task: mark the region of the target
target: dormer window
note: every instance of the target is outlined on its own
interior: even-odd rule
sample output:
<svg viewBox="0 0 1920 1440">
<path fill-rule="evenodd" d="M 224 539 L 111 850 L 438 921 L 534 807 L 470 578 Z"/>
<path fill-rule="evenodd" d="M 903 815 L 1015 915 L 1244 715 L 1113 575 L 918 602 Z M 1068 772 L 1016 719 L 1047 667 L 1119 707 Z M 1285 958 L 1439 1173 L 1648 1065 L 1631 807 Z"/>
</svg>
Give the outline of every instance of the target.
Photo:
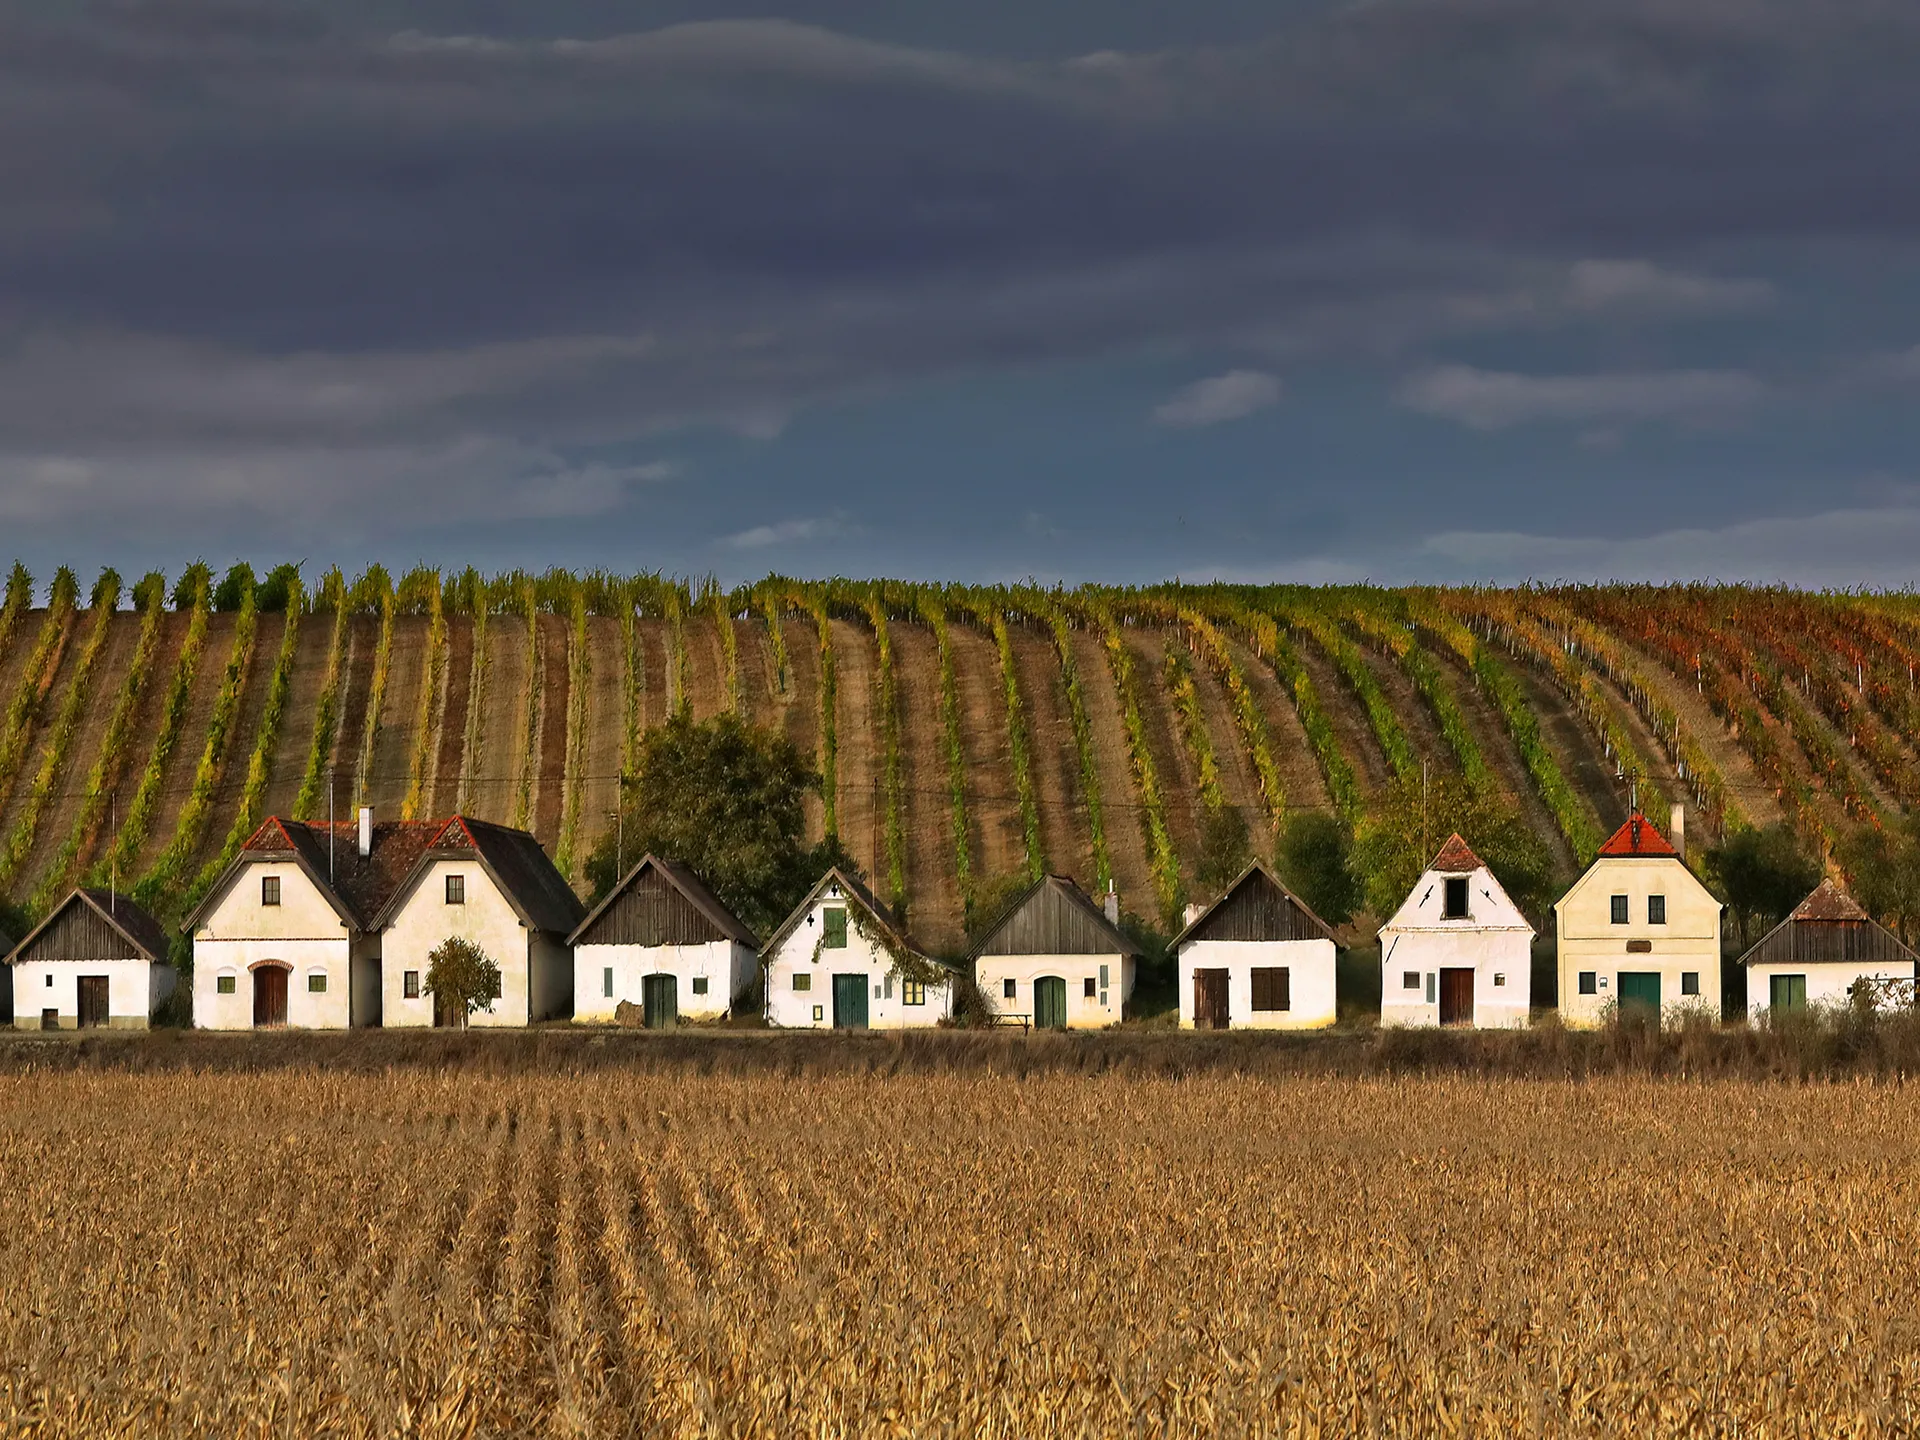
<svg viewBox="0 0 1920 1440">
<path fill-rule="evenodd" d="M 445 877 L 445 903 L 449 905 L 463 905 L 465 900 L 465 875 L 451 874 Z"/>
<path fill-rule="evenodd" d="M 261 887 L 261 906 L 278 907 L 281 903 L 281 878 L 276 875 L 262 876 Z"/>
<path fill-rule="evenodd" d="M 1445 882 L 1443 919 L 1464 919 L 1469 917 L 1468 877 L 1446 877 Z"/>
</svg>

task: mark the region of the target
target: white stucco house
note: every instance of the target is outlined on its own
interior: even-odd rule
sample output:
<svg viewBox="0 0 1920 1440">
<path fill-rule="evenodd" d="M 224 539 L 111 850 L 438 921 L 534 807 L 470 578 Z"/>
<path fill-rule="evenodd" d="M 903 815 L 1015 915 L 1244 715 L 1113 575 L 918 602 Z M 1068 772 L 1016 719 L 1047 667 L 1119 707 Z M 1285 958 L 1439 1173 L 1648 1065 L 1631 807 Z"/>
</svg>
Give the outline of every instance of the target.
<svg viewBox="0 0 1920 1440">
<path fill-rule="evenodd" d="M 1457 833 L 1447 840 L 1396 913 L 1379 932 L 1382 974 L 1381 1022 L 1383 1026 L 1457 1025 L 1484 1028 L 1526 1027 L 1531 1017 L 1531 946 L 1536 932 L 1482 861 Z"/>
<path fill-rule="evenodd" d="M 837 868 L 829 870 L 767 941 L 761 953 L 765 983 L 764 1012 L 770 1024 L 786 1028 L 897 1029 L 931 1027 L 952 1016 L 954 977 L 949 968 L 923 954 L 887 909 L 857 879 Z"/>
<path fill-rule="evenodd" d="M 1696 1007 L 1718 1019 L 1721 1005 L 1721 952 L 1722 904 L 1686 866 L 1680 849 L 1637 811 L 1603 844 L 1590 867 L 1556 904 L 1559 1008 L 1565 1023 L 1584 1028 L 1602 1023 L 1611 1014 L 1635 1011 L 1659 1018 L 1675 1007 Z"/>
<path fill-rule="evenodd" d="M 176 972 L 169 962 L 167 933 L 151 915 L 128 898 L 106 890 L 76 889 L 5 956 L 13 984 L 15 1029 L 145 1029 L 175 988 Z"/>
<path fill-rule="evenodd" d="M 1300 1029 L 1327 1027 L 1336 1022 L 1336 945 L 1330 928 L 1262 863 L 1255 860 L 1211 905 L 1199 910 L 1172 943 L 1178 957 L 1180 1024 L 1183 1028 Z"/>
<path fill-rule="evenodd" d="M 1046 875 L 1029 887 L 983 937 L 974 955 L 976 984 L 987 1002 L 1005 1021 L 1016 1019 L 1040 1029 L 1101 1028 L 1119 1023 L 1134 986 L 1140 949 L 1120 930 L 1118 896 L 1110 891 L 1103 911 L 1068 876 Z"/>
<path fill-rule="evenodd" d="M 754 935 L 690 868 L 650 854 L 642 858 L 568 937 L 574 958 L 574 1020 L 611 1022 L 622 1001 L 641 1006 L 649 1028 L 669 1027 L 679 1019 L 704 1020 L 724 1018 L 737 998 L 750 991 L 757 972 L 759 943 Z"/>
<path fill-rule="evenodd" d="M 373 920 L 399 879 L 408 873 L 440 827 L 438 822 L 376 822 L 365 809 L 357 821 L 333 825 L 271 817 L 261 825 L 183 925 L 193 942 L 193 1015 L 198 1029 L 294 1028 L 331 1029 L 378 1025 L 382 1022 L 381 939 Z"/>
<path fill-rule="evenodd" d="M 431 953 L 444 941 L 455 936 L 473 941 L 500 968 L 501 986 L 495 998 L 466 1021 L 473 1026 L 518 1026 L 572 1016 L 575 974 L 568 938 L 582 918 L 583 906 L 532 833 L 456 815 L 443 822 L 372 920 L 380 943 L 381 1023 L 389 1028 L 460 1024 L 461 1017 L 426 991 Z"/>
<path fill-rule="evenodd" d="M 1829 877 L 1741 958 L 1747 972 L 1747 1004 L 1752 1023 L 1781 1019 L 1813 1007 L 1849 1004 L 1857 981 L 1880 982 L 1889 1001 L 1911 1004 L 1916 971 L 1916 952 L 1879 924 Z"/>
</svg>

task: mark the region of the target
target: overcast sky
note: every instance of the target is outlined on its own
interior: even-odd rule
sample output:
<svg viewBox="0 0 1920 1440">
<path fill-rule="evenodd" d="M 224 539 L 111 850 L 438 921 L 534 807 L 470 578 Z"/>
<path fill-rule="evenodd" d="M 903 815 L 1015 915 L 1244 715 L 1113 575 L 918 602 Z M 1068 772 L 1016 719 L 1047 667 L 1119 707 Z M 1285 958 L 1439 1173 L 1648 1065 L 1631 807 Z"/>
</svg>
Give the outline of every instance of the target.
<svg viewBox="0 0 1920 1440">
<path fill-rule="evenodd" d="M 740 10 L 703 0 L 126 1 L 0 8 L 0 543 L 38 568 L 232 559 L 644 568 L 745 579 L 772 571 L 975 580 L 1721 578 L 1900 585 L 1920 566 L 1920 7 L 1907 0 L 1185 0 L 1177 5 L 1094 0 L 771 0 Z"/>
</svg>

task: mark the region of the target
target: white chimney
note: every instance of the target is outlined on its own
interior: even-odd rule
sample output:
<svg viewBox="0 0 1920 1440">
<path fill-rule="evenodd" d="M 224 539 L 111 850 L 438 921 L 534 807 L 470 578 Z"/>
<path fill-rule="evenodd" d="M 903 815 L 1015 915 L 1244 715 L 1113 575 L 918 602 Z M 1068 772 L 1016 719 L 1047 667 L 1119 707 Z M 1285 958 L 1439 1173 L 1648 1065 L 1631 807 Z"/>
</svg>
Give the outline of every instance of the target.
<svg viewBox="0 0 1920 1440">
<path fill-rule="evenodd" d="M 1120 910 L 1117 891 L 1111 878 L 1109 888 L 1104 898 L 1104 911 L 1109 922 L 1117 926 L 1120 920 Z"/>
<path fill-rule="evenodd" d="M 1670 839 L 1680 859 L 1684 862 L 1686 858 L 1685 809 L 1683 803 L 1676 803 L 1672 806 L 1670 822 Z"/>
<path fill-rule="evenodd" d="M 369 807 L 361 807 L 359 813 L 358 851 L 362 857 L 370 856 L 373 840 L 373 809 Z"/>
<path fill-rule="evenodd" d="M 1204 911 L 1205 907 L 1197 902 L 1190 902 L 1184 907 L 1183 918 L 1183 925 L 1190 926 Z"/>
</svg>

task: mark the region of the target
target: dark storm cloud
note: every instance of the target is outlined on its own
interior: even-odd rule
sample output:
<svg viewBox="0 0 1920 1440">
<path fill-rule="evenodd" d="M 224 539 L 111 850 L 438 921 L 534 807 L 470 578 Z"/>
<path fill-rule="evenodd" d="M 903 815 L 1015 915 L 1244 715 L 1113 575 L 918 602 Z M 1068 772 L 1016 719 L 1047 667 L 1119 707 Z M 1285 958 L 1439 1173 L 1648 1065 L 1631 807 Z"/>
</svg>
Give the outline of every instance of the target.
<svg viewBox="0 0 1920 1440">
<path fill-rule="evenodd" d="M 476 465 L 483 511 L 512 517 L 526 475 L 575 476 L 578 510 L 617 507 L 632 477 L 592 475 L 556 452 L 708 423 L 772 435 L 797 406 L 954 369 L 1213 341 L 1277 357 L 1344 351 L 1388 356 L 1427 334 L 1764 307 L 1765 280 L 1706 274 L 1686 257 L 1716 244 L 1843 235 L 1908 245 L 1920 215 L 1915 156 L 1920 20 L 1910 5 L 1429 1 L 1316 10 L 1235 45 L 1039 58 L 877 41 L 781 21 L 714 21 L 621 35 L 588 8 L 547 11 L 553 27 L 448 32 L 448 11 L 345 3 L 316 9 L 172 0 L 94 8 L 56 20 L 18 6 L 0 14 L 0 492 L 12 513 L 45 516 L 139 487 L 211 506 L 339 469 L 342 503 Z M 1436 369 L 1405 391 L 1432 412 L 1464 416 L 1658 409 L 1659 364 L 1641 390 Z M 1719 394 L 1757 396 L 1759 382 L 1727 374 Z M 255 479 L 209 480 L 211 453 Z"/>
</svg>

